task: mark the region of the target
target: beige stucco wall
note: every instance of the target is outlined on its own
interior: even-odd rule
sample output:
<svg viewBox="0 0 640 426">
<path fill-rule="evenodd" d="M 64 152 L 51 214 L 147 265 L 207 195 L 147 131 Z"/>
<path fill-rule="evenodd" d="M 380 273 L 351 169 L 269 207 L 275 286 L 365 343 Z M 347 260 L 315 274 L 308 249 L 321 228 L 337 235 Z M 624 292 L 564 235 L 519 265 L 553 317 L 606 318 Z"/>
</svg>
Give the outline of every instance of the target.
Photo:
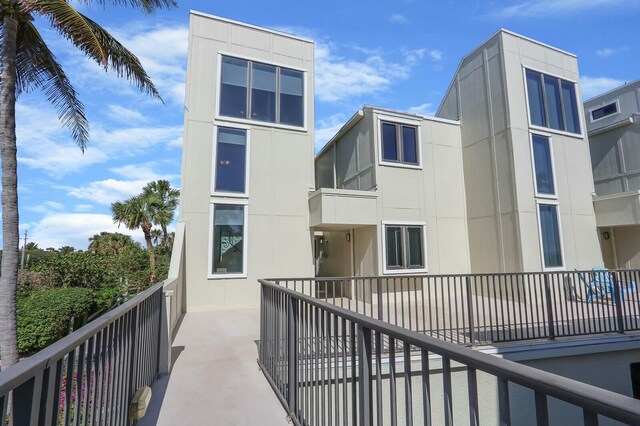
<svg viewBox="0 0 640 426">
<path fill-rule="evenodd" d="M 190 19 L 189 49 L 187 71 L 180 219 L 186 226 L 186 297 L 188 310 L 259 305 L 259 285 L 256 279 L 274 276 L 313 276 L 312 240 L 308 224 L 308 191 L 313 185 L 313 43 L 283 34 L 193 12 Z M 208 247 L 212 226 L 210 219 L 210 203 L 215 199 L 224 202 L 224 198 L 212 197 L 211 190 L 214 125 L 233 126 L 239 125 L 234 119 L 215 118 L 219 51 L 278 65 L 306 69 L 305 99 L 307 130 L 286 130 L 267 123 L 250 122 L 239 123 L 250 128 L 249 151 L 249 183 L 247 237 L 244 248 L 247 252 L 247 278 L 229 279 L 207 278 L 210 265 Z"/>
<path fill-rule="evenodd" d="M 481 46 L 463 59 L 438 114 L 446 118 L 460 117 L 467 203 L 471 268 L 472 272 L 525 271 L 539 271 L 543 269 L 541 252 L 530 137 L 530 131 L 523 66 L 577 82 L 579 78 L 576 57 L 502 30 Z M 593 184 L 588 146 L 585 134 L 572 135 L 547 129 L 534 132 L 551 136 L 555 175 L 561 227 L 565 269 L 586 269 L 602 263 L 592 202 Z M 581 117 L 583 106 L 578 101 Z M 579 85 L 577 95 L 581 99 Z"/>
</svg>

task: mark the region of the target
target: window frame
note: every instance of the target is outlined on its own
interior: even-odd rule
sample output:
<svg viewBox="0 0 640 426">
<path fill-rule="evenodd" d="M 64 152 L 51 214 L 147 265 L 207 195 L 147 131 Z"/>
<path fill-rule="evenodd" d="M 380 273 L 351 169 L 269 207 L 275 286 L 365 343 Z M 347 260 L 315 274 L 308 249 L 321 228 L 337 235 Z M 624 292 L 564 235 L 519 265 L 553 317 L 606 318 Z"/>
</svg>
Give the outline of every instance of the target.
<svg viewBox="0 0 640 426">
<path fill-rule="evenodd" d="M 534 186 L 534 191 L 535 197 L 550 200 L 558 200 L 558 190 L 556 172 L 554 155 L 553 150 L 553 135 L 542 132 L 536 132 L 529 132 L 530 149 L 532 164 L 532 170 Z M 538 193 L 538 185 L 536 171 L 535 157 L 533 145 L 533 139 L 534 135 L 547 138 L 549 147 L 551 165 L 554 191 L 554 194 Z"/>
<path fill-rule="evenodd" d="M 572 79 L 561 76 L 524 65 L 522 65 L 522 71 L 525 101 L 527 116 L 527 121 L 530 129 L 540 132 L 546 132 L 584 139 L 584 121 L 581 117 L 584 115 L 583 106 L 579 99 L 580 93 L 578 89 L 579 85 L 577 81 Z M 549 125 L 549 120 L 548 111 L 546 103 L 546 90 L 544 86 L 544 76 L 546 76 L 565 81 L 574 85 L 574 92 L 576 97 L 577 117 L 578 121 L 579 133 L 575 133 L 564 130 L 560 130 L 549 127 L 545 127 L 533 124 L 531 120 L 531 113 L 529 99 L 528 86 L 526 72 L 531 71 L 542 75 L 541 80 L 544 112 L 547 125 Z M 564 104 L 564 98 L 562 95 L 562 86 L 560 82 L 560 98 L 562 117 L 565 129 L 567 124 L 566 110 Z"/>
<path fill-rule="evenodd" d="M 220 121 L 237 123 L 254 126 L 260 126 L 305 132 L 308 132 L 308 98 L 309 94 L 308 85 L 308 73 L 307 69 L 302 68 L 287 64 L 265 60 L 249 56 L 222 51 L 219 51 L 217 55 L 216 95 L 215 98 L 214 117 L 216 121 Z M 276 78 L 276 117 L 279 118 L 280 112 L 280 92 L 279 88 L 280 82 L 280 68 L 284 68 L 302 73 L 303 79 L 303 126 L 296 126 L 274 122 L 256 120 L 245 118 L 226 116 L 220 114 L 221 98 L 220 100 L 222 80 L 222 58 L 226 56 L 232 58 L 249 61 L 248 67 L 247 86 L 247 111 L 250 111 L 251 99 L 251 64 L 255 62 L 260 64 L 273 66 L 277 67 Z"/>
<path fill-rule="evenodd" d="M 233 125 L 229 125 L 225 123 L 221 124 L 215 123 L 213 127 L 214 131 L 213 136 L 212 159 L 211 176 L 211 181 L 210 191 L 212 196 L 239 198 L 248 198 L 249 194 L 249 190 L 250 150 L 251 127 L 235 124 Z M 245 159 L 245 191 L 242 193 L 236 192 L 216 191 L 217 156 L 218 146 L 218 132 L 219 128 L 227 128 L 237 130 L 242 130 L 246 131 Z"/>
<path fill-rule="evenodd" d="M 421 129 L 421 122 L 418 120 L 413 120 L 408 118 L 396 116 L 378 114 L 377 117 L 376 135 L 378 148 L 378 165 L 385 166 L 422 170 L 422 152 Z M 415 128 L 416 138 L 416 148 L 417 164 L 411 163 L 407 163 L 402 160 L 403 152 L 402 138 L 398 139 L 398 145 L 397 149 L 398 155 L 401 160 L 397 161 L 385 160 L 383 156 L 383 124 L 389 124 L 396 125 L 396 136 L 402 136 L 402 126 L 411 127 Z"/>
<path fill-rule="evenodd" d="M 383 275 L 413 274 L 424 273 L 428 272 L 427 234 L 427 227 L 426 222 L 412 221 L 381 221 L 381 244 L 380 248 L 382 255 L 382 267 Z M 387 239 L 386 232 L 387 226 L 394 227 L 402 227 L 402 242 L 403 268 L 387 268 Z M 421 227 L 422 247 L 424 267 L 420 268 L 408 268 L 409 260 L 407 246 L 407 228 Z"/>
<path fill-rule="evenodd" d="M 607 102 L 602 105 L 589 109 L 588 112 L 589 118 L 591 123 L 597 122 L 616 115 L 620 114 L 620 108 L 619 99 L 616 99 L 612 102 Z M 617 105 L 616 106 L 616 112 L 604 116 L 596 119 L 593 118 L 593 111 L 604 108 L 613 104 Z"/>
<path fill-rule="evenodd" d="M 248 242 L 248 200 L 228 199 L 213 199 L 210 200 L 208 248 L 207 273 L 207 278 L 211 280 L 216 279 L 228 279 L 247 278 Z M 243 264 L 241 273 L 225 273 L 221 272 L 217 273 L 213 273 L 213 252 L 214 220 L 215 206 L 218 205 L 238 205 L 244 207 L 243 243 Z"/>
<path fill-rule="evenodd" d="M 540 248 L 540 252 L 542 268 L 543 272 L 552 271 L 562 271 L 566 270 L 566 262 L 562 229 L 562 223 L 561 218 L 560 205 L 557 200 L 552 200 L 544 199 L 542 200 L 536 200 L 536 213 L 538 225 L 538 233 Z M 553 267 L 547 267 L 545 263 L 544 249 L 542 233 L 542 227 L 540 211 L 540 205 L 552 205 L 556 207 L 556 214 L 560 246 L 560 250 L 562 265 Z"/>
</svg>

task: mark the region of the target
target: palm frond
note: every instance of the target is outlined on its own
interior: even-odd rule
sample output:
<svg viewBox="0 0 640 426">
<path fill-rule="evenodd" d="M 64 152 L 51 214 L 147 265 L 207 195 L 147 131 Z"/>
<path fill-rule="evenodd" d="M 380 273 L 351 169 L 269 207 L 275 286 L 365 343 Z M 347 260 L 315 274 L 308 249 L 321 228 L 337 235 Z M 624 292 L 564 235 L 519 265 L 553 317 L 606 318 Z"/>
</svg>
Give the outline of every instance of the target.
<svg viewBox="0 0 640 426">
<path fill-rule="evenodd" d="M 172 0 L 79 0 L 79 3 L 88 5 L 93 4 L 97 4 L 103 6 L 110 4 L 118 6 L 129 6 L 134 8 L 143 10 L 147 14 L 159 9 L 171 9 L 177 7 L 176 1 Z"/>
<path fill-rule="evenodd" d="M 37 88 L 43 91 L 56 110 L 63 126 L 69 128 L 73 139 L 80 147 L 84 151 L 88 142 L 89 134 L 89 125 L 82 102 L 78 98 L 77 93 L 54 55 L 49 49 L 32 22 L 20 22 L 17 39 L 16 69 L 17 77 L 16 86 L 19 93 L 28 91 L 32 88 Z"/>
<path fill-rule="evenodd" d="M 29 13 L 37 13 L 48 19 L 53 27 L 82 51 L 97 62 L 106 69 L 108 66 L 108 55 L 94 30 L 86 18 L 65 0 L 42 0 L 34 1 L 32 0 L 23 2 L 23 9 Z"/>
<path fill-rule="evenodd" d="M 123 77 L 130 81 L 141 91 L 162 101 L 159 93 L 137 57 L 127 49 L 102 27 L 98 24 L 87 17 L 83 16 L 102 47 L 107 56 L 110 67 L 119 77 Z"/>
</svg>

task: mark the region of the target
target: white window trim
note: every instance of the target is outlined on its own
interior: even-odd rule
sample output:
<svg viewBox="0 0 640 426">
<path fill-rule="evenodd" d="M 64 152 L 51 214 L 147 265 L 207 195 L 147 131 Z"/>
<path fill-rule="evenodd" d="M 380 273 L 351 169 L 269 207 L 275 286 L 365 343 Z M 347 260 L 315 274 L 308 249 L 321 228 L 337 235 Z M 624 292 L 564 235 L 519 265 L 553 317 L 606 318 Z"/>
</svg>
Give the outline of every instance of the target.
<svg viewBox="0 0 640 426">
<path fill-rule="evenodd" d="M 427 273 L 428 271 L 427 235 L 427 227 L 426 222 L 412 221 L 381 221 L 381 245 L 380 247 L 382 255 L 382 265 L 383 275 L 393 275 Z M 402 226 L 421 226 L 422 228 L 424 268 L 408 269 L 387 269 L 386 230 L 386 226 L 395 226 L 393 225 Z M 406 247 L 403 247 L 403 255 L 406 255 Z"/>
<path fill-rule="evenodd" d="M 558 201 L 550 200 L 536 200 L 536 213 L 538 225 L 538 229 L 542 270 L 545 272 L 550 271 L 562 271 L 566 270 L 566 261 L 564 249 L 564 245 L 562 229 L 561 214 Z M 546 267 L 545 263 L 543 242 L 542 235 L 542 231 L 539 207 L 541 205 L 555 205 L 557 208 L 556 212 L 557 216 L 560 246 L 563 265 L 558 267 Z"/>
<path fill-rule="evenodd" d="M 527 120 L 529 128 L 537 132 L 544 132 L 566 136 L 580 139 L 584 139 L 584 121 L 582 118 L 584 114 L 583 106 L 579 99 L 579 85 L 575 80 L 537 69 L 522 64 L 522 71 L 525 99 L 525 103 L 527 114 Z M 527 70 L 536 72 L 573 83 L 575 85 L 576 105 L 578 109 L 578 116 L 580 133 L 573 133 L 548 127 L 544 127 L 532 124 L 530 110 L 528 94 L 528 89 L 526 75 Z"/>
<path fill-rule="evenodd" d="M 621 113 L 620 108 L 619 99 L 616 99 L 612 102 L 606 102 L 603 104 L 599 106 L 594 107 L 588 110 L 588 115 L 591 123 L 597 122 L 605 119 L 611 117 L 618 115 Z M 592 118 L 592 112 L 595 110 L 603 108 L 611 104 L 616 104 L 616 112 L 599 118 L 595 119 Z"/>
<path fill-rule="evenodd" d="M 376 129 L 377 135 L 376 135 L 378 150 L 378 164 L 382 166 L 422 170 L 422 158 L 421 122 L 418 120 L 414 120 L 407 118 L 388 115 L 377 114 L 376 118 L 377 122 Z M 417 156 L 418 163 L 417 165 L 400 162 L 385 161 L 383 158 L 382 131 L 382 127 L 383 121 L 392 124 L 396 124 L 412 126 L 416 128 L 416 134 Z"/>
<path fill-rule="evenodd" d="M 532 162 L 532 169 L 534 184 L 534 192 L 536 198 L 540 198 L 552 200 L 558 200 L 558 190 L 554 155 L 553 148 L 553 135 L 549 134 L 545 134 L 545 132 L 529 132 L 530 146 L 530 150 Z M 552 170 L 553 184 L 555 193 L 551 194 L 539 193 L 537 186 L 537 179 L 535 165 L 535 159 L 533 147 L 533 136 L 536 135 L 548 138 L 549 147 L 551 164 Z"/>
<path fill-rule="evenodd" d="M 215 120 L 232 123 L 236 123 L 254 126 L 292 130 L 300 132 L 307 132 L 308 128 L 308 98 L 309 94 L 308 85 L 308 71 L 303 68 L 270 61 L 254 57 L 221 51 L 218 51 L 217 60 L 216 92 L 214 109 L 215 113 Z M 302 72 L 303 74 L 303 126 L 301 127 L 277 123 L 233 117 L 221 116 L 219 111 L 220 107 L 221 74 L 222 56 L 224 56 L 246 60 Z"/>
<path fill-rule="evenodd" d="M 224 279 L 247 278 L 247 274 L 248 232 L 248 200 L 232 199 L 222 199 L 219 198 L 210 200 L 210 202 L 208 248 L 207 275 L 208 279 Z M 214 205 L 240 205 L 244 206 L 243 246 L 243 273 L 213 273 L 213 244 L 214 222 Z"/>
<path fill-rule="evenodd" d="M 211 184 L 211 195 L 217 197 L 248 198 L 249 194 L 249 181 L 250 159 L 250 143 L 251 131 L 249 126 L 218 124 L 214 124 L 213 147 L 212 151 Z M 233 192 L 216 191 L 215 189 L 217 165 L 217 146 L 218 130 L 220 127 L 241 130 L 246 130 L 245 161 L 245 192 L 241 193 Z"/>
</svg>

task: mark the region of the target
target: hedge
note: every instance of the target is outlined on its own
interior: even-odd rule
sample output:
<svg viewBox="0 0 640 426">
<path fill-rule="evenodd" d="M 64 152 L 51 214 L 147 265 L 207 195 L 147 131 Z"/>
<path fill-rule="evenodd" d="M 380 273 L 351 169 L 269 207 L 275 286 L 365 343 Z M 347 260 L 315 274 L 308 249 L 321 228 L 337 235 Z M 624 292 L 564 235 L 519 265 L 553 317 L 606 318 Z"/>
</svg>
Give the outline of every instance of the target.
<svg viewBox="0 0 640 426">
<path fill-rule="evenodd" d="M 72 318 L 77 324 L 87 315 L 93 303 L 93 294 L 90 289 L 82 288 L 54 288 L 34 292 L 17 297 L 17 324 L 18 349 L 21 354 L 28 354 L 36 352 L 53 343 L 68 334 Z"/>
</svg>

